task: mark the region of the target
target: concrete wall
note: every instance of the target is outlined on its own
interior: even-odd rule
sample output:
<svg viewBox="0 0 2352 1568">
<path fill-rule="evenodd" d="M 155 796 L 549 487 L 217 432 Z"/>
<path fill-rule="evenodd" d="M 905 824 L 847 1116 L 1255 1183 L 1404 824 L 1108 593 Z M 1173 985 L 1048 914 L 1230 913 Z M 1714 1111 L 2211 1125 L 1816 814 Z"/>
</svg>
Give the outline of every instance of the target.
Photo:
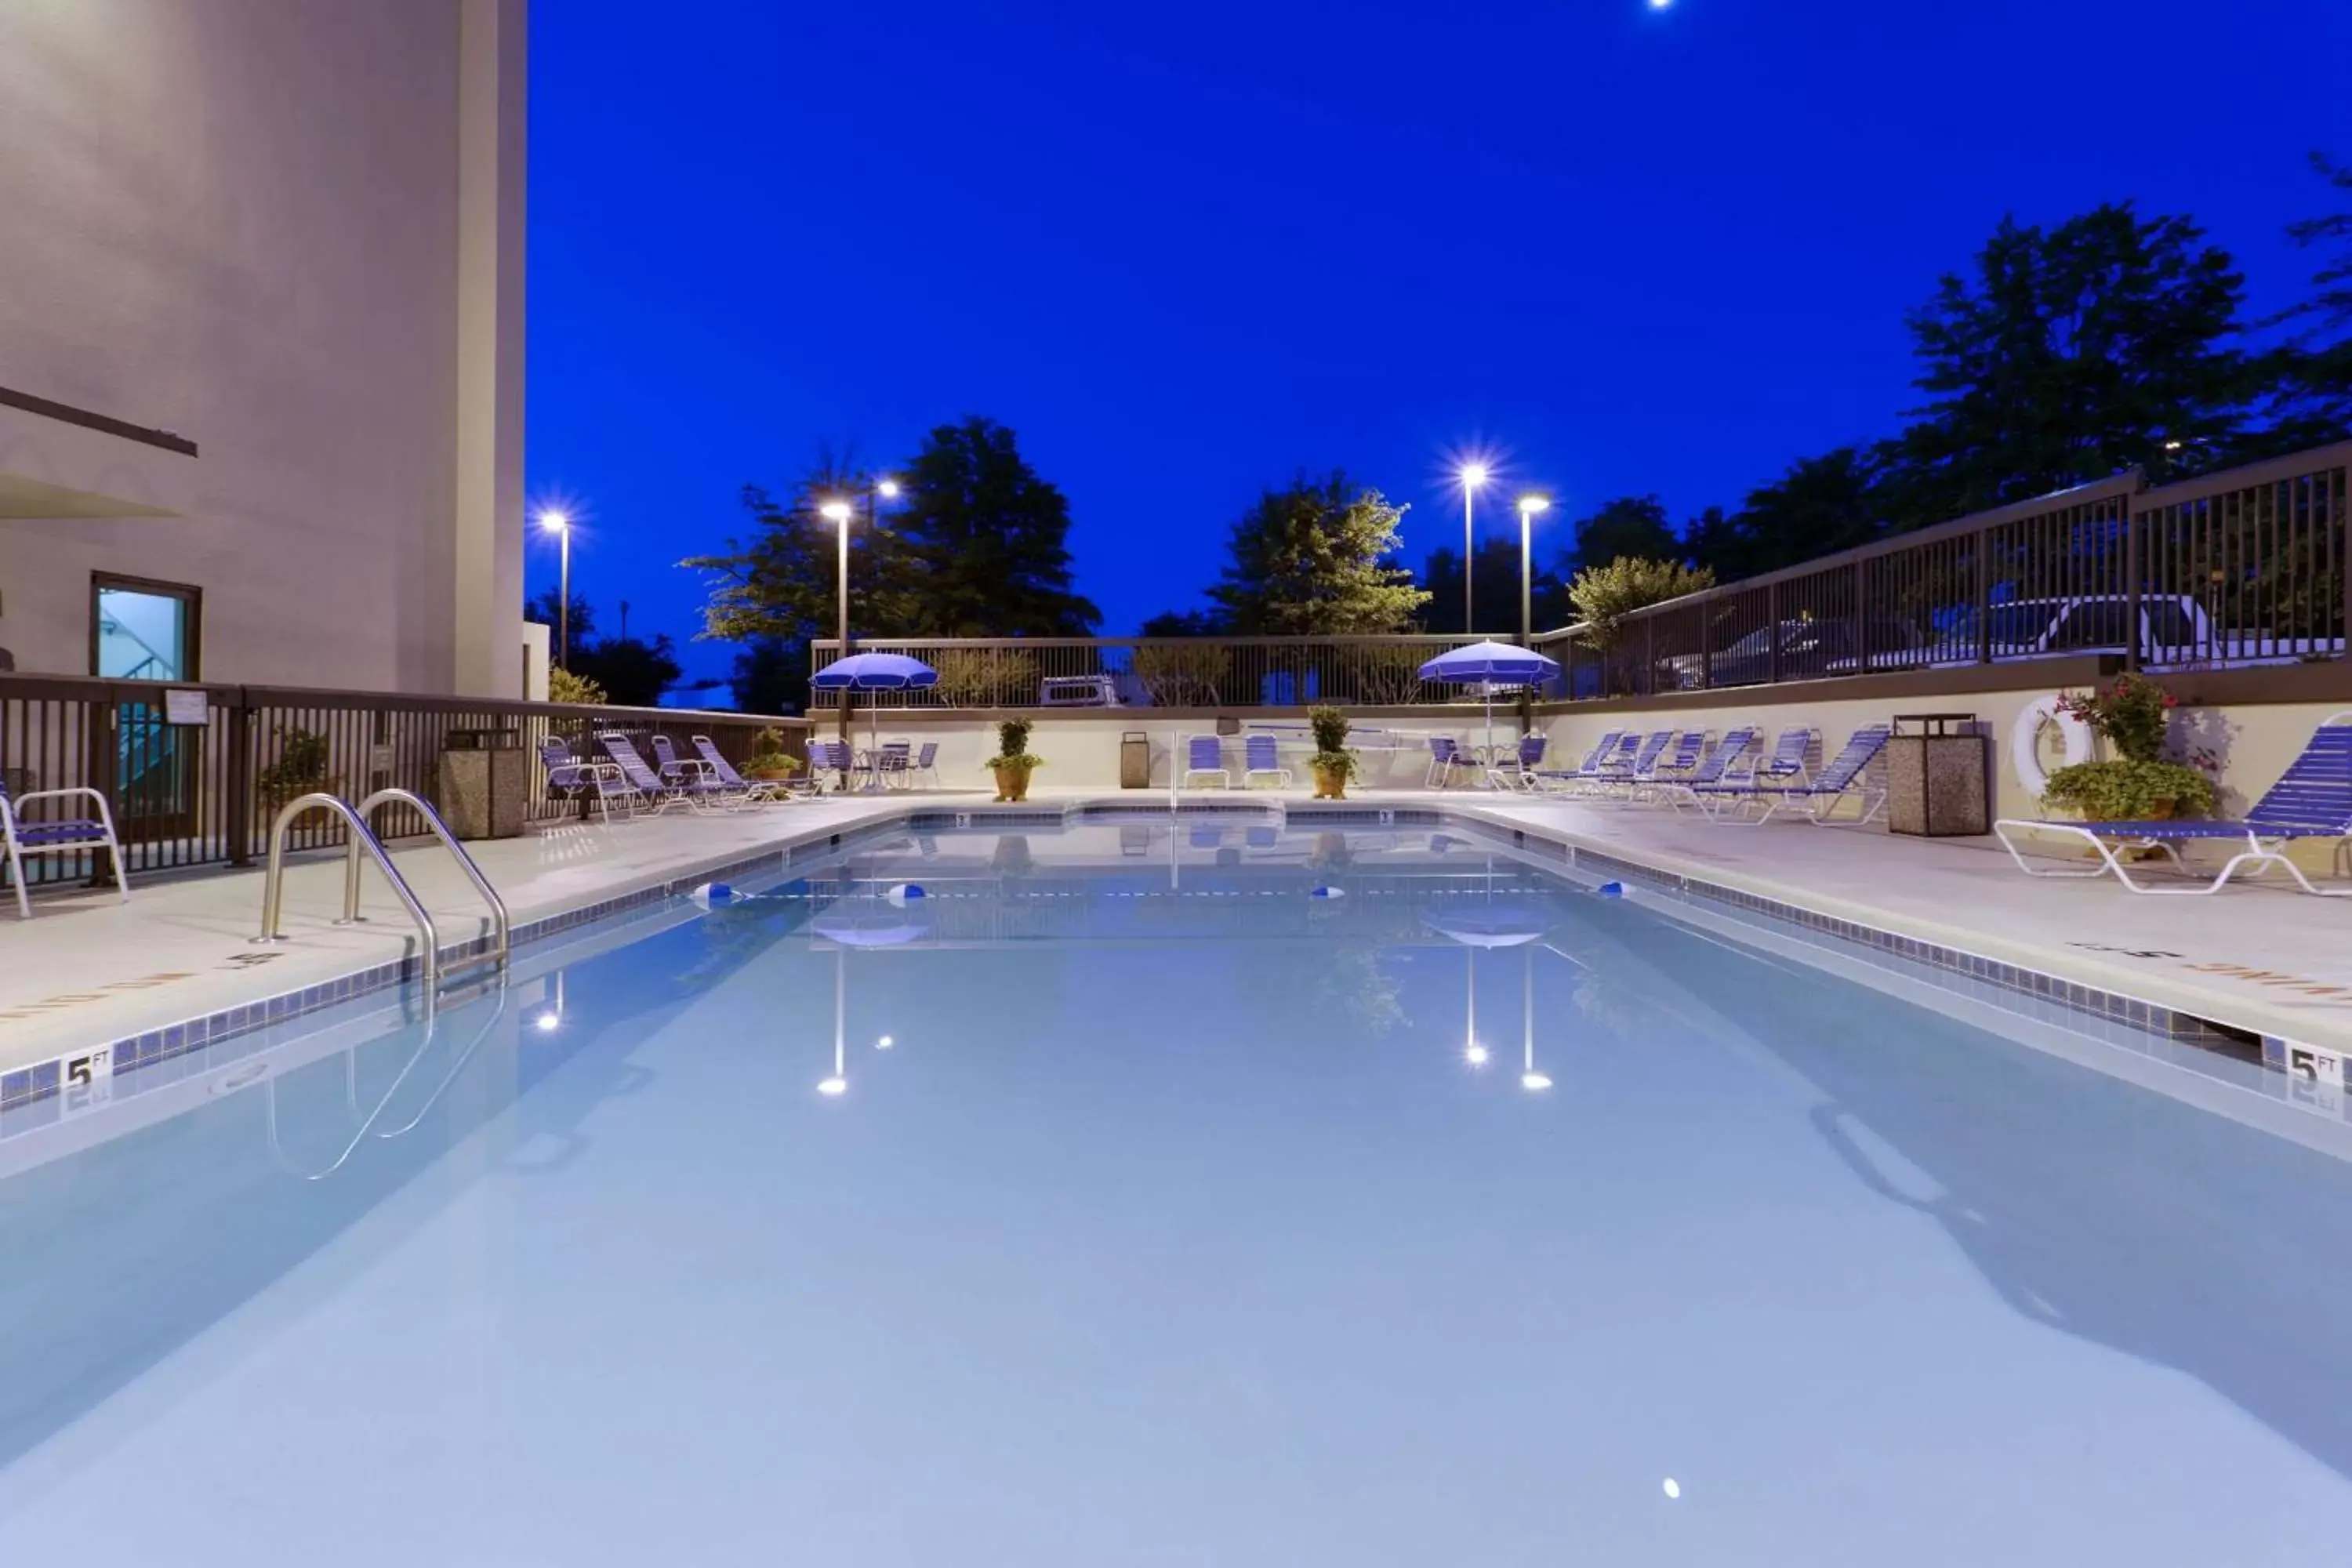
<svg viewBox="0 0 2352 1568">
<path fill-rule="evenodd" d="M 22 500 L 0 517 L 0 638 L 23 671 L 87 674 L 93 571 L 191 584 L 203 590 L 202 676 L 212 680 L 520 697 L 524 0 L 7 0 L 0 23 L 0 386 L 191 438 L 194 458 L 0 406 L 0 468 L 78 495 L 127 495 L 178 515 L 32 516 Z"/>
</svg>

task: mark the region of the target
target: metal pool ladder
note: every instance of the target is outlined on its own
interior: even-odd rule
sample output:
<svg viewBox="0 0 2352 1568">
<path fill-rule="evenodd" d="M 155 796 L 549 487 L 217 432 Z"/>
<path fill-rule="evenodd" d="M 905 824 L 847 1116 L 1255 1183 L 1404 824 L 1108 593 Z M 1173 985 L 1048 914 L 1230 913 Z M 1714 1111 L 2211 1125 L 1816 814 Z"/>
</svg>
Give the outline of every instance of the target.
<svg viewBox="0 0 2352 1568">
<path fill-rule="evenodd" d="M 422 935 L 420 973 L 428 1007 L 436 994 L 441 973 L 440 946 L 436 926 L 368 825 L 371 813 L 384 804 L 403 803 L 416 810 L 492 910 L 494 940 L 489 952 L 467 963 L 488 963 L 505 972 L 510 958 L 510 920 L 502 900 L 430 804 L 410 791 L 389 787 L 373 793 L 354 806 L 334 794 L 320 792 L 303 795 L 282 806 L 270 829 L 261 930 L 253 942 L 263 945 L 284 942 L 281 928 L 283 871 L 287 833 L 292 822 L 307 810 L 326 808 L 343 819 L 348 827 L 343 913 L 337 925 L 358 924 L 362 852 L 373 858 Z"/>
</svg>

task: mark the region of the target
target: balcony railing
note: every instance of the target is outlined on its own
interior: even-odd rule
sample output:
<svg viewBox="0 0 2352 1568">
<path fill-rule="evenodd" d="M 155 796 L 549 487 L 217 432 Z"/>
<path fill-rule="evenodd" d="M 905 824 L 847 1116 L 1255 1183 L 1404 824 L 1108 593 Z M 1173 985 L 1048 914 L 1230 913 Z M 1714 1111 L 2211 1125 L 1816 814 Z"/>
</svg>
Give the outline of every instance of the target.
<svg viewBox="0 0 2352 1568">
<path fill-rule="evenodd" d="M 808 721 L 719 712 L 558 705 L 470 699 L 0 674 L 0 778 L 16 795 L 61 787 L 95 787 L 109 798 L 131 874 L 211 864 L 247 865 L 261 849 L 272 802 L 316 787 L 354 798 L 390 786 L 437 799 L 439 758 L 456 731 L 509 731 L 529 755 L 529 816 L 534 822 L 560 818 L 577 806 L 548 796 L 536 749 L 550 735 L 573 739 L 584 753 L 595 729 L 667 735 L 691 755 L 690 736 L 709 734 L 732 762 L 745 759 L 762 728 L 780 728 L 789 752 L 803 756 Z M 296 822 L 289 844 L 297 850 L 341 843 L 341 821 L 316 812 Z M 27 858 L 26 871 L 33 879 L 83 879 L 94 873 L 90 856 Z M 413 812 L 388 806 L 376 820 L 388 837 L 424 830 Z M 289 742 L 324 747 L 316 769 L 289 764 Z M 191 714 L 186 695 L 176 716 L 168 693 L 204 695 L 203 722 L 173 723 Z"/>
</svg>

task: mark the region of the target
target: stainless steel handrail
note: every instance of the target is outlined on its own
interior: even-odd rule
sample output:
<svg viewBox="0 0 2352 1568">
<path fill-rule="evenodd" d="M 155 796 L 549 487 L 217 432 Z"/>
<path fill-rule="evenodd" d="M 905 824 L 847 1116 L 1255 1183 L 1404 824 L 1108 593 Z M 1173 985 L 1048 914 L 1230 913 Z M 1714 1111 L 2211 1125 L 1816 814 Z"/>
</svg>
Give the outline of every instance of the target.
<svg viewBox="0 0 2352 1568">
<path fill-rule="evenodd" d="M 478 865 L 431 805 L 415 793 L 395 787 L 378 790 L 360 802 L 355 809 L 362 821 L 369 820 L 377 807 L 395 802 L 410 805 L 421 815 L 431 831 L 457 860 L 465 875 L 492 910 L 494 942 L 489 962 L 502 971 L 508 966 L 510 953 L 510 920 L 506 906 Z M 346 853 L 344 911 L 341 923 L 356 923 L 363 918 L 359 913 L 362 866 L 359 843 L 354 839 Z"/>
<path fill-rule="evenodd" d="M 318 792 L 299 796 L 281 808 L 272 825 L 269 836 L 261 932 L 252 941 L 257 944 L 271 944 L 285 941 L 281 930 L 284 861 L 287 830 L 294 819 L 310 809 L 326 809 L 343 818 L 350 830 L 352 862 L 362 848 L 373 858 L 423 936 L 420 973 L 428 1008 L 437 989 L 439 972 L 439 943 L 436 927 L 358 810 L 340 797 L 329 793 Z M 356 874 L 347 875 L 347 898 Z"/>
<path fill-rule="evenodd" d="M 266 1087 L 266 1135 L 274 1158 L 283 1169 L 309 1182 L 321 1181 L 338 1172 L 364 1142 L 411 1074 L 434 1045 L 438 1016 L 428 1012 L 425 1018 L 425 1033 L 417 1047 L 333 1163 L 320 1171 L 309 1172 L 296 1167 L 285 1152 L 279 1137 L 277 1090 L 279 1078 L 273 1074 Z M 505 1013 L 508 993 L 504 979 L 499 981 L 493 1010 L 415 1116 L 400 1127 L 373 1133 L 380 1140 L 401 1137 L 419 1125 L 494 1031 Z M 347 1054 L 347 1078 L 355 1074 L 357 1047 Z"/>
</svg>

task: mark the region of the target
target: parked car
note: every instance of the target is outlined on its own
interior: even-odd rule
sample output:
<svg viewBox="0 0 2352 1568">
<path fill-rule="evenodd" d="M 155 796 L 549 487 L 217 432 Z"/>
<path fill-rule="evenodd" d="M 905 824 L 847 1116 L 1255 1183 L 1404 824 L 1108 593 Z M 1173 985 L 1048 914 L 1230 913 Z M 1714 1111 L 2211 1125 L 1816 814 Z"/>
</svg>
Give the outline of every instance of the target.
<svg viewBox="0 0 2352 1568">
<path fill-rule="evenodd" d="M 2266 631 L 2216 626 L 2202 604 L 2190 595 L 2144 595 L 2138 604 L 2141 662 L 2158 668 L 2230 668 L 2336 656 L 2343 650 L 2343 638 L 2280 638 Z M 2125 654 L 2131 627 L 2131 600 L 2124 595 L 2095 595 L 2011 600 L 1990 607 L 1990 657 L 1999 663 L 2069 654 Z M 1863 660 L 1848 656 L 1837 661 L 1836 673 L 1921 667 L 1958 667 L 1979 661 L 1979 619 L 1974 606 L 1967 606 L 1934 636 L 1927 658 L 1883 656 L 1874 650 Z"/>
<path fill-rule="evenodd" d="M 1857 650 L 1854 621 L 1842 617 L 1781 621 L 1779 678 L 1784 680 L 1813 679 L 1834 673 L 1851 673 L 1858 665 L 1857 652 L 1868 658 L 1872 668 L 1893 668 L 1917 663 L 1921 640 L 1915 627 L 1898 619 L 1882 617 L 1867 620 L 1864 647 Z M 1660 689 L 1692 689 L 1708 684 L 1718 687 L 1761 684 L 1772 679 L 1771 626 L 1761 627 L 1714 652 L 1711 661 L 1697 654 L 1674 655 L 1658 660 Z"/>
</svg>

